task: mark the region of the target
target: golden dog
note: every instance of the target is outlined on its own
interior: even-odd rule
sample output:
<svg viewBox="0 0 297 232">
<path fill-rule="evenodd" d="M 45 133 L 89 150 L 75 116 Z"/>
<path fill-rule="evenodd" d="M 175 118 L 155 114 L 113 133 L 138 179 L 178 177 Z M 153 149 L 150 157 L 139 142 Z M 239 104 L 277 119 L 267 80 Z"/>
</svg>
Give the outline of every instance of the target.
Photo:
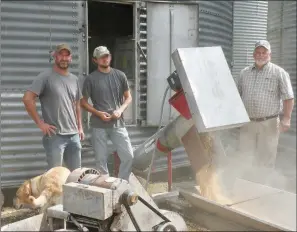
<svg viewBox="0 0 297 232">
<path fill-rule="evenodd" d="M 38 209 L 43 213 L 48 207 L 59 204 L 62 204 L 62 186 L 66 181 L 70 173 L 69 169 L 59 166 L 61 167 L 56 167 L 52 168 L 43 174 L 35 177 L 29 180 L 26 180 L 19 188 L 16 193 L 16 197 L 13 200 L 14 207 L 17 209 L 28 207 L 32 209 Z"/>
</svg>

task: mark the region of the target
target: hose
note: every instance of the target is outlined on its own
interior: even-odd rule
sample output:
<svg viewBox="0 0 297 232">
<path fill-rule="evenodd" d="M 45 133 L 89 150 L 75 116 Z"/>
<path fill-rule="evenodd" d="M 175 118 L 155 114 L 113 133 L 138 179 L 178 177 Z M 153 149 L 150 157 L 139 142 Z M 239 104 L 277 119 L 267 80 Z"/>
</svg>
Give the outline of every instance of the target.
<svg viewBox="0 0 297 232">
<path fill-rule="evenodd" d="M 158 139 L 156 139 L 155 144 L 154 150 L 152 156 L 151 163 L 149 167 L 149 171 L 147 175 L 147 177 L 145 185 L 145 190 L 147 191 L 148 184 L 150 179 L 152 169 L 154 160 L 155 159 L 155 155 L 157 144 Z M 167 86 L 166 90 L 165 90 L 162 102 L 161 109 L 161 113 L 159 122 L 159 126 L 157 132 L 161 129 L 162 125 L 163 113 L 165 100 L 168 92 L 170 88 L 170 86 Z"/>
</svg>

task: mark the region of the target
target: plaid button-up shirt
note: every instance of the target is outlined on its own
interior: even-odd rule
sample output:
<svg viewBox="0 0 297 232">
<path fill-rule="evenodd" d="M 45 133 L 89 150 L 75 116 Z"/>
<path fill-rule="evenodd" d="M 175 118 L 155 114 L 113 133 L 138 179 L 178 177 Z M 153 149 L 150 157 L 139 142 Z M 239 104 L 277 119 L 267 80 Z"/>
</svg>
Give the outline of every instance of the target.
<svg viewBox="0 0 297 232">
<path fill-rule="evenodd" d="M 257 69 L 255 65 L 250 66 L 245 68 L 241 71 L 240 75 L 237 81 L 237 87 L 248 114 L 250 118 L 260 118 L 267 117 L 280 114 L 282 110 L 282 100 L 290 99 L 294 98 L 293 90 L 290 79 L 289 74 L 285 70 L 278 66 L 270 62 L 269 62 L 260 70 Z"/>
</svg>

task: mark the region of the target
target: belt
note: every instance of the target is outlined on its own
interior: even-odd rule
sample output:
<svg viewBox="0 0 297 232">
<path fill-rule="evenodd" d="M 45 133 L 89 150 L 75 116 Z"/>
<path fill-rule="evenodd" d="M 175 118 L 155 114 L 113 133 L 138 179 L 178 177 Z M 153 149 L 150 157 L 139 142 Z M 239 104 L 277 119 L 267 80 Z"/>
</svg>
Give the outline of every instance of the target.
<svg viewBox="0 0 297 232">
<path fill-rule="evenodd" d="M 258 122 L 263 121 L 274 118 L 278 117 L 280 115 L 272 115 L 274 116 L 270 116 L 261 118 L 250 118 L 251 121 L 257 121 Z"/>
</svg>

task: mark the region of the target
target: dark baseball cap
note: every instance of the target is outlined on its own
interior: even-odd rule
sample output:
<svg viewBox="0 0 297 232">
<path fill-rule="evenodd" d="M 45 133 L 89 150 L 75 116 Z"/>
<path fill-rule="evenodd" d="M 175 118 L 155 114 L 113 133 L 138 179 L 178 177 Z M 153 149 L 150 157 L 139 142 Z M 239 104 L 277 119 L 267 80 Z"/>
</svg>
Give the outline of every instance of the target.
<svg viewBox="0 0 297 232">
<path fill-rule="evenodd" d="M 57 45 L 55 51 L 57 52 L 61 52 L 59 51 L 66 49 L 64 50 L 68 50 L 71 55 L 72 53 L 72 51 L 69 45 L 65 43 L 62 43 Z"/>
</svg>

